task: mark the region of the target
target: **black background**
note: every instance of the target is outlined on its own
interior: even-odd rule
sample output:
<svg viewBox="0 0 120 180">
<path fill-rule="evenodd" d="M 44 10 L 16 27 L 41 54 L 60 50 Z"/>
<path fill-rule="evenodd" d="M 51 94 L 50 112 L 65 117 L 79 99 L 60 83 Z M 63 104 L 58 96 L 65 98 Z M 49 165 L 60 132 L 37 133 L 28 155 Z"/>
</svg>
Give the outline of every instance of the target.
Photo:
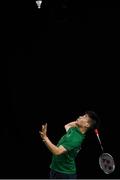
<svg viewBox="0 0 120 180">
<path fill-rule="evenodd" d="M 1 121 L 1 148 L 0 159 L 1 167 L 0 178 L 49 178 L 49 166 L 52 156 L 41 140 L 38 132 L 42 124 L 48 122 L 48 136 L 55 145 L 60 137 L 65 133 L 64 124 L 74 120 L 85 110 L 94 110 L 101 117 L 100 134 L 105 152 L 110 153 L 114 157 L 116 165 L 116 170 L 111 175 L 105 175 L 99 167 L 98 159 L 101 152 L 99 144 L 93 132 L 89 132 L 76 161 L 79 178 L 120 178 L 119 137 L 119 67 L 118 63 L 119 59 L 119 28 L 120 8 L 79 8 L 79 4 L 75 4 L 65 1 L 52 2 L 43 1 L 41 9 L 38 9 L 35 2 L 26 2 L 22 4 L 22 2 L 10 4 L 6 8 L 6 12 L 3 16 L 5 50 L 7 57 L 7 63 L 5 63 L 8 74 L 8 83 L 7 90 L 3 94 L 4 100 L 2 105 L 4 117 Z"/>
</svg>

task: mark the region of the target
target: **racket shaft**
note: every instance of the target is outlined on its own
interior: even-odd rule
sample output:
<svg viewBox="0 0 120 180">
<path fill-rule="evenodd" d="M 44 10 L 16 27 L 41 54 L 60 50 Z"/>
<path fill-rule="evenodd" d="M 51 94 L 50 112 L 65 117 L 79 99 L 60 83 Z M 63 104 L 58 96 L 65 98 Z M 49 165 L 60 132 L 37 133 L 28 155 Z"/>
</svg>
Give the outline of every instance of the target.
<svg viewBox="0 0 120 180">
<path fill-rule="evenodd" d="M 97 133 L 97 137 L 99 141 L 102 151 L 104 151 L 103 148 L 99 135 Z"/>
</svg>

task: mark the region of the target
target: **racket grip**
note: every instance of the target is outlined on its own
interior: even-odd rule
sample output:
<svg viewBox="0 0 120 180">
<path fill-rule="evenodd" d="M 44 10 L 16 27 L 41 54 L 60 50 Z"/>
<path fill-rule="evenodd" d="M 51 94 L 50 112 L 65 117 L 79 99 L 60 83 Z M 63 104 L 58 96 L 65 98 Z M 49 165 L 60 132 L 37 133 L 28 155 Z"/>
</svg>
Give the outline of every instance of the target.
<svg viewBox="0 0 120 180">
<path fill-rule="evenodd" d="M 99 135 L 98 130 L 99 129 L 96 129 L 94 130 L 96 135 Z"/>
</svg>

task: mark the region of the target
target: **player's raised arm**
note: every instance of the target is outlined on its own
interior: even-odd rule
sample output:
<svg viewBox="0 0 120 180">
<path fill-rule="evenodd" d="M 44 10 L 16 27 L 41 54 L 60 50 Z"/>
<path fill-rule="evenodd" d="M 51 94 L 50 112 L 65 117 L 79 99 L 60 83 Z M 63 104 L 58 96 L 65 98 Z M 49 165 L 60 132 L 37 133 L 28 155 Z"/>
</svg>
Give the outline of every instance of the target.
<svg viewBox="0 0 120 180">
<path fill-rule="evenodd" d="M 44 125 L 42 125 L 42 130 L 40 131 L 39 132 L 42 139 L 47 147 L 52 153 L 52 154 L 57 155 L 59 155 L 65 153 L 67 150 L 62 146 L 60 146 L 58 147 L 51 142 L 47 135 L 47 123 Z"/>
</svg>

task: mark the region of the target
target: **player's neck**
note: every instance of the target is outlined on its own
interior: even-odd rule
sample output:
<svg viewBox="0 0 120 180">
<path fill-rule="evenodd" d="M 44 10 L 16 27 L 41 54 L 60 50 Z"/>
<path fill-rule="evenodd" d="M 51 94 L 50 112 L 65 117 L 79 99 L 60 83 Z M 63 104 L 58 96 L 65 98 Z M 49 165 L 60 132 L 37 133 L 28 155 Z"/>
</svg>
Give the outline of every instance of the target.
<svg viewBox="0 0 120 180">
<path fill-rule="evenodd" d="M 81 133 L 84 134 L 86 133 L 87 129 L 88 128 L 83 127 L 79 127 Z"/>
</svg>

